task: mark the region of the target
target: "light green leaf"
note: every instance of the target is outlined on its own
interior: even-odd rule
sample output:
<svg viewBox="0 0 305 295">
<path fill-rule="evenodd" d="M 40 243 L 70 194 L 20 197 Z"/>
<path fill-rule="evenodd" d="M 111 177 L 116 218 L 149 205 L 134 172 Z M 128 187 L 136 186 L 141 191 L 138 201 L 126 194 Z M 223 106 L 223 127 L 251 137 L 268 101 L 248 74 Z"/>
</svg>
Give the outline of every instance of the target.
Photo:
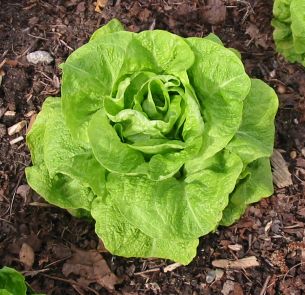
<svg viewBox="0 0 305 295">
<path fill-rule="evenodd" d="M 100 38 L 107 34 L 109 34 L 125 30 L 124 27 L 119 20 L 115 19 L 110 20 L 108 23 L 97 30 L 93 33 L 90 39 L 90 41 L 92 41 Z"/>
<path fill-rule="evenodd" d="M 170 178 L 163 181 L 152 181 L 144 177 L 123 176 L 118 174 L 109 174 L 106 184 L 106 187 L 109 194 L 110 202 L 114 204 L 129 222 L 146 234 L 152 237 L 160 239 L 166 238 L 179 239 L 194 239 L 215 229 L 222 216 L 222 210 L 227 206 L 229 193 L 234 189 L 235 183 L 242 169 L 242 164 L 240 159 L 236 155 L 229 153 L 221 153 L 210 160 L 209 167 L 196 174 L 190 175 L 183 181 L 179 181 L 174 178 Z M 143 220 L 148 220 L 151 222 L 143 222 Z"/>
<path fill-rule="evenodd" d="M 63 113 L 68 127 L 74 139 L 88 144 L 87 129 L 92 114 L 103 107 L 104 98 L 110 96 L 114 90 L 117 82 L 125 75 L 144 70 L 152 71 L 159 70 L 150 53 L 135 38 L 133 33 L 122 31 L 111 34 L 107 34 L 100 38 L 91 41 L 74 52 L 63 65 L 62 102 Z"/>
<path fill-rule="evenodd" d="M 60 173 L 58 173 L 51 179 L 45 166 L 46 165 L 38 165 L 40 166 L 27 167 L 25 171 L 28 183 L 35 191 L 46 199 L 50 203 L 66 209 L 75 209 L 82 208 L 87 210 L 91 210 L 91 203 L 95 196 L 90 187 L 88 187 L 84 184 L 76 179 Z"/>
<path fill-rule="evenodd" d="M 196 249 L 198 245 L 198 239 L 188 240 L 176 239 L 178 240 L 169 239 L 166 237 L 163 239 L 155 239 L 150 237 L 142 232 L 137 228 L 130 224 L 128 219 L 125 219 L 123 215 L 112 204 L 97 197 L 92 204 L 92 215 L 96 222 L 95 228 L 97 233 L 102 239 L 105 246 L 111 253 L 126 257 L 156 257 L 170 259 L 185 265 L 191 262 L 191 261 L 196 254 Z"/>
<path fill-rule="evenodd" d="M 194 171 L 201 169 L 199 163 L 203 163 L 205 159 L 209 158 L 225 147 L 232 138 L 238 129 L 241 122 L 243 105 L 243 101 L 248 93 L 250 88 L 250 80 L 246 73 L 242 64 L 235 54 L 218 44 L 209 40 L 198 38 L 188 38 L 187 40 L 195 54 L 195 61 L 193 67 L 188 71 L 190 80 L 201 105 L 201 111 L 205 125 L 205 129 L 203 135 L 203 145 L 199 157 L 195 159 L 193 163 L 189 163 L 187 169 Z"/>
<path fill-rule="evenodd" d="M 251 82 L 252 82 L 250 91 L 244 102 L 243 116 L 241 125 L 233 138 L 226 148 L 237 154 L 242 159 L 245 166 L 249 163 L 259 158 L 271 156 L 273 148 L 275 130 L 274 125 L 274 119 L 278 106 L 278 99 L 273 89 L 260 80 L 252 79 Z"/>
<path fill-rule="evenodd" d="M 194 61 L 194 54 L 190 47 L 187 43 L 183 38 L 171 33 L 165 31 L 157 30 L 151 31 L 144 31 L 138 34 L 136 38 L 141 41 L 142 46 L 146 48 L 153 56 L 157 65 L 162 69 L 162 73 L 173 74 L 178 74 L 189 69 L 193 65 Z"/>
<path fill-rule="evenodd" d="M 248 205 L 257 202 L 263 198 L 270 196 L 273 192 L 273 187 L 271 170 L 269 158 L 261 158 L 248 165 L 245 171 L 248 175 L 243 179 L 238 182 L 236 187 L 234 191 L 230 196 L 229 205 L 225 208 L 221 222 L 222 226 L 223 225 L 229 226 L 230 225 L 240 218 L 240 217 L 244 212 Z"/>
</svg>

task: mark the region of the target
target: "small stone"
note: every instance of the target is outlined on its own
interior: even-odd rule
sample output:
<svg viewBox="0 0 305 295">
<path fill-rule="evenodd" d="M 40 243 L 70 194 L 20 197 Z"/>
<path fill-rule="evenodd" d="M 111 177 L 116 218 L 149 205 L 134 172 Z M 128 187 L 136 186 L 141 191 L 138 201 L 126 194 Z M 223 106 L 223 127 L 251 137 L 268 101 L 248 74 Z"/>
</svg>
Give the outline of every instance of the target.
<svg viewBox="0 0 305 295">
<path fill-rule="evenodd" d="M 29 53 L 26 57 L 28 61 L 29 62 L 34 64 L 43 63 L 49 64 L 50 63 L 54 60 L 52 56 L 51 56 L 49 52 L 45 51 L 38 50 L 38 51 L 33 52 Z"/>
<path fill-rule="evenodd" d="M 208 271 L 208 272 L 206 276 L 206 282 L 209 284 L 213 282 L 215 280 L 216 276 L 216 272 L 215 270 L 212 270 Z"/>
<path fill-rule="evenodd" d="M 280 94 L 282 94 L 286 93 L 286 87 L 282 85 L 279 85 L 277 88 L 277 92 Z"/>
<path fill-rule="evenodd" d="M 305 157 L 305 147 L 303 148 L 302 148 L 301 152 L 304 157 Z"/>
<path fill-rule="evenodd" d="M 297 156 L 296 150 L 295 152 L 294 150 L 290 152 L 290 155 L 291 159 L 295 159 Z"/>
</svg>

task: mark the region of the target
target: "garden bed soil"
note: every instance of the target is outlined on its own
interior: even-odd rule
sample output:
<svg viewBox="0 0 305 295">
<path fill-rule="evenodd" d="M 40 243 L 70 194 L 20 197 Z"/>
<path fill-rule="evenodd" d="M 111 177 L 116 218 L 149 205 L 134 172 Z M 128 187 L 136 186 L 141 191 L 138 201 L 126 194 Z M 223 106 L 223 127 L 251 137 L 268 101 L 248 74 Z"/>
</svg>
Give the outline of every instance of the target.
<svg viewBox="0 0 305 295">
<path fill-rule="evenodd" d="M 197 1 L 160 1 L 99 1 L 105 4 L 100 13 L 96 12 L 94 1 L 68 0 L 0 0 L 0 73 L 3 77 L 0 89 L 0 266 L 7 265 L 24 272 L 30 285 L 35 291 L 50 294 L 208 294 L 252 294 L 256 295 L 271 294 L 305 294 L 305 148 L 305 70 L 300 65 L 287 63 L 275 52 L 270 24 L 272 15 L 272 1 L 259 0 Z M 149 29 L 164 29 L 183 36 L 203 36 L 214 31 L 223 41 L 225 45 L 239 50 L 249 76 L 262 79 L 275 89 L 279 97 L 280 105 L 276 120 L 276 147 L 284 157 L 292 177 L 293 184 L 287 187 L 275 189 L 274 195 L 250 207 L 240 221 L 228 228 L 220 228 L 215 232 L 200 239 L 198 254 L 189 266 L 181 266 L 169 272 L 163 271 L 172 262 L 159 259 L 129 259 L 113 256 L 104 250 L 94 231 L 94 226 L 91 222 L 74 218 L 68 212 L 47 204 L 27 186 L 23 170 L 32 163 L 24 140 L 26 130 L 34 119 L 46 97 L 60 95 L 60 65 L 72 51 L 84 44 L 95 30 L 114 17 L 123 22 L 127 29 L 136 32 Z M 98 250 L 109 266 L 104 266 L 108 276 L 114 274 L 117 283 L 113 289 L 110 281 L 99 284 L 93 281 L 89 286 L 84 274 L 67 274 L 67 261 L 73 264 L 71 257 L 76 249 Z M 211 262 L 219 259 L 235 260 L 250 256 L 255 256 L 261 266 L 242 269 L 216 269 Z M 37 50 L 46 50 L 56 59 L 50 64 L 31 65 L 26 61 L 26 54 Z M 16 134 L 8 135 L 7 128 L 21 121 L 26 121 L 26 127 Z M 24 136 L 18 143 L 11 144 L 12 139 Z"/>
</svg>

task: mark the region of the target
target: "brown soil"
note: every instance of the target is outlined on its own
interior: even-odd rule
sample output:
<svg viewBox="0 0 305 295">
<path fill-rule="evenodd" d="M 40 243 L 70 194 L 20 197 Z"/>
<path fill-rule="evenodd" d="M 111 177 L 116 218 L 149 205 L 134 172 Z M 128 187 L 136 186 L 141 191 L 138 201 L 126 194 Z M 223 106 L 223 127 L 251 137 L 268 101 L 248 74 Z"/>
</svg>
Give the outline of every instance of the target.
<svg viewBox="0 0 305 295">
<path fill-rule="evenodd" d="M 21 271 L 26 271 L 27 280 L 35 291 L 50 294 L 95 294 L 72 283 L 75 277 L 65 277 L 62 271 L 63 265 L 74 247 L 88 250 L 97 249 L 99 242 L 94 232 L 94 225 L 89 222 L 71 217 L 67 212 L 44 203 L 34 192 L 28 191 L 23 169 L 30 164 L 30 156 L 24 140 L 11 146 L 10 141 L 19 136 L 25 136 L 25 129 L 11 136 L 7 135 L 7 128 L 25 119 L 28 125 L 34 112 L 38 113 L 46 96 L 60 95 L 60 71 L 58 66 L 74 50 L 86 42 L 93 31 L 115 16 L 125 24 L 127 29 L 135 32 L 147 29 L 165 29 L 183 36 L 202 36 L 212 31 L 219 35 L 226 45 L 240 50 L 248 73 L 265 81 L 277 91 L 281 103 L 277 117 L 276 148 L 281 150 L 292 175 L 293 185 L 275 191 L 273 196 L 250 207 L 239 222 L 228 228 L 220 228 L 214 233 L 202 238 L 196 258 L 190 265 L 165 273 L 162 269 L 171 262 L 158 259 L 126 259 L 102 253 L 112 271 L 123 280 L 112 293 L 123 294 L 261 294 L 305 294 L 305 228 L 305 74 L 304 67 L 287 63 L 275 52 L 270 24 L 272 13 L 272 1 L 256 0 L 228 0 L 225 4 L 227 13 L 224 20 L 223 7 L 209 14 L 205 1 L 194 0 L 182 1 L 143 1 L 109 1 L 101 13 L 95 12 L 93 1 L 70 0 L 0 0 L 0 63 L 6 60 L 2 68 L 5 74 L 0 90 L 0 264 L 14 267 Z M 232 259 L 255 256 L 261 266 L 246 269 L 217 271 L 219 279 L 211 281 L 215 276 L 215 268 L 210 264 L 213 260 L 222 258 Z M 36 50 L 47 50 L 56 60 L 49 65 L 30 65 L 25 58 L 26 54 Z M 27 243 L 34 251 L 34 264 L 30 270 L 20 260 L 20 250 L 23 243 Z M 98 294 L 110 294 L 107 290 L 94 283 L 89 286 Z M 232 245 L 242 245 L 239 251 L 232 250 Z M 14 111 L 13 115 L 8 116 L 6 111 Z M 151 272 L 145 272 L 152 268 L 158 269 Z"/>
</svg>

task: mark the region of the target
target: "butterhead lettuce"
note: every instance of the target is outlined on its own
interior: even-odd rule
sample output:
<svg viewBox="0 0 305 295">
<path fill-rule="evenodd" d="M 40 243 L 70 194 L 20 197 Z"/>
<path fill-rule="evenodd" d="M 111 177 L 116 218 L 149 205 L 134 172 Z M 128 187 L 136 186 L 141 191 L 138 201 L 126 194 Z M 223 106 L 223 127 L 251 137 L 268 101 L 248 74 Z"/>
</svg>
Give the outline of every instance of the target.
<svg viewBox="0 0 305 295">
<path fill-rule="evenodd" d="M 138 33 L 127 32 L 117 20 L 113 20 L 93 34 L 89 42 L 71 54 L 62 66 L 63 72 L 61 98 L 47 98 L 27 138 L 27 142 L 31 152 L 33 166 L 26 169 L 26 174 L 29 185 L 49 202 L 79 215 L 93 216 L 97 233 L 111 253 L 127 257 L 161 257 L 188 264 L 196 254 L 198 238 L 216 229 L 219 224 L 230 225 L 242 215 L 248 205 L 272 194 L 273 189 L 269 158 L 272 152 L 274 137 L 274 118 L 278 104 L 276 93 L 262 81 L 249 78 L 238 55 L 233 51 L 224 47 L 216 36 L 210 35 L 205 38 L 183 38 L 165 31 L 157 30 Z"/>
<path fill-rule="evenodd" d="M 275 0 L 273 7 L 273 17 L 272 24 L 274 28 L 274 32 L 273 35 L 276 46 L 277 51 L 283 55 L 288 61 L 293 62 L 298 62 L 305 66 L 305 0 Z"/>
</svg>

